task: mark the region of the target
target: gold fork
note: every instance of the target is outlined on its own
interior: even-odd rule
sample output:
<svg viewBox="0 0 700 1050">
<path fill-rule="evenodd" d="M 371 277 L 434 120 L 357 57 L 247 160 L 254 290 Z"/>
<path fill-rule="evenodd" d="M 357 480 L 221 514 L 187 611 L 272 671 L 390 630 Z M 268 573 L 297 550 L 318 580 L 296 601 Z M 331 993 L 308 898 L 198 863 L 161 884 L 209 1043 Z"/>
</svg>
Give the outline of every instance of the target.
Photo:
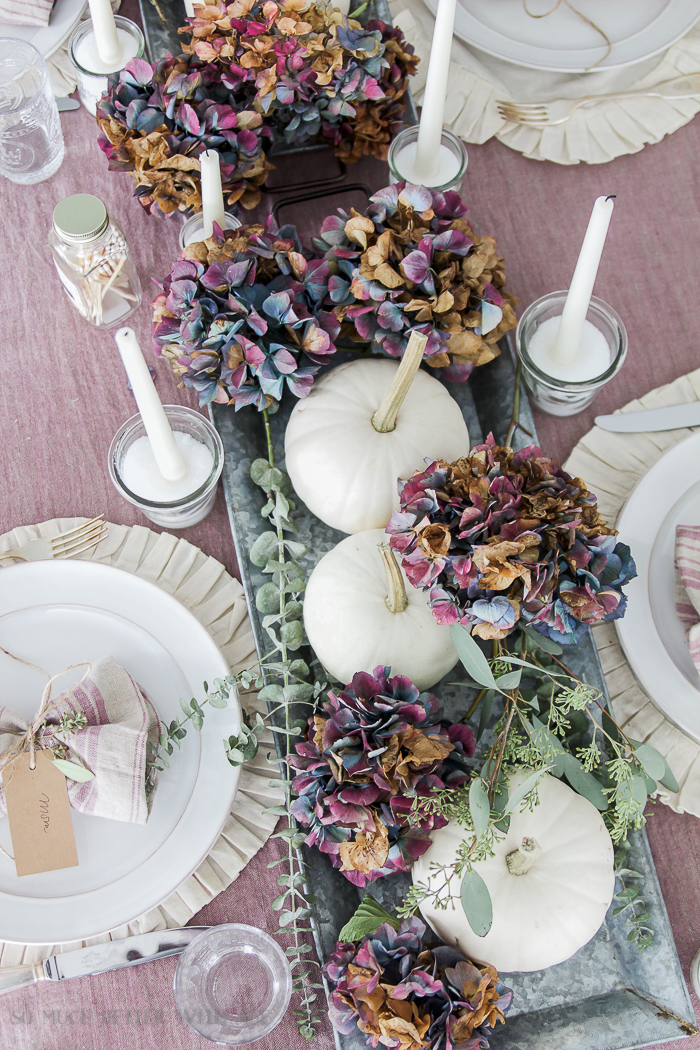
<svg viewBox="0 0 700 1050">
<path fill-rule="evenodd" d="M 651 98 L 658 97 L 674 100 L 697 98 L 700 94 L 700 73 L 681 76 L 659 84 L 653 89 L 583 97 L 578 99 L 552 101 L 545 103 L 518 103 L 502 100 L 496 102 L 499 115 L 507 122 L 542 128 L 565 123 L 572 115 L 575 110 L 584 105 L 609 100 L 647 97 Z"/>
<path fill-rule="evenodd" d="M 13 558 L 22 561 L 71 558 L 86 552 L 97 545 L 107 535 L 108 529 L 102 514 L 72 529 L 51 537 L 33 539 L 16 549 L 0 552 L 0 560 Z"/>
</svg>

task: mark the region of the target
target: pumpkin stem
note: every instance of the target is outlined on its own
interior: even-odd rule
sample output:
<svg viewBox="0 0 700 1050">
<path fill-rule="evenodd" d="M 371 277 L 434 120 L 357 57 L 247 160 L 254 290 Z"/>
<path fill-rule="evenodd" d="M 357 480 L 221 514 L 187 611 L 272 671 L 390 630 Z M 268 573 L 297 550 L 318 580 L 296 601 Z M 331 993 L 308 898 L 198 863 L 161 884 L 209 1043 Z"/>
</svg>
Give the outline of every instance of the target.
<svg viewBox="0 0 700 1050">
<path fill-rule="evenodd" d="M 394 614 L 403 612 L 410 605 L 407 597 L 402 575 L 394 553 L 387 542 L 381 542 L 378 547 L 384 566 L 388 588 L 388 593 L 385 599 L 385 603 L 390 612 Z"/>
<path fill-rule="evenodd" d="M 520 847 L 508 854 L 505 858 L 509 873 L 513 875 L 525 875 L 532 867 L 541 853 L 541 848 L 534 838 L 524 837 L 521 842 Z"/>
<path fill-rule="evenodd" d="M 372 418 L 372 426 L 380 433 L 387 433 L 395 430 L 398 413 L 420 366 L 427 341 L 427 337 L 414 330 L 410 337 L 405 351 L 393 381 L 390 387 Z"/>
</svg>

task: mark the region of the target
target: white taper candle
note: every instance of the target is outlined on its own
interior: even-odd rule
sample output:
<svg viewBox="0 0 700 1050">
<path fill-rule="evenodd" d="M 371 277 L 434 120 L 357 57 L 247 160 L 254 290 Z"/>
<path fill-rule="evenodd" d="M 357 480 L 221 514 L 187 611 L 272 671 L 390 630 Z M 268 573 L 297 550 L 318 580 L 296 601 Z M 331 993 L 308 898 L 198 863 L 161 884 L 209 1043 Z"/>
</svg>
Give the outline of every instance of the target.
<svg viewBox="0 0 700 1050">
<path fill-rule="evenodd" d="M 166 480 L 175 481 L 184 478 L 187 472 L 187 464 L 175 441 L 168 419 L 153 382 L 134 331 L 127 326 L 117 330 L 114 337 L 132 388 L 133 392 L 159 471 Z"/>
<path fill-rule="evenodd" d="M 200 154 L 203 233 L 204 239 L 212 236 L 214 220 L 221 229 L 225 229 L 225 215 L 220 168 L 219 155 L 216 150 L 210 149 Z"/>
<path fill-rule="evenodd" d="M 586 318 L 614 206 L 614 195 L 597 197 L 594 205 L 564 307 L 559 328 L 551 354 L 551 360 L 565 365 L 575 360 L 579 351 L 584 323 Z"/>
<path fill-rule="evenodd" d="M 114 15 L 111 5 L 110 0 L 88 0 L 98 54 L 102 62 L 107 66 L 115 70 L 121 68 L 123 49 L 118 37 Z"/>
<path fill-rule="evenodd" d="M 448 83 L 456 4 L 456 0 L 439 0 L 436 16 L 420 122 L 413 173 L 423 182 L 430 183 L 438 173 L 440 162 L 440 148 Z"/>
</svg>

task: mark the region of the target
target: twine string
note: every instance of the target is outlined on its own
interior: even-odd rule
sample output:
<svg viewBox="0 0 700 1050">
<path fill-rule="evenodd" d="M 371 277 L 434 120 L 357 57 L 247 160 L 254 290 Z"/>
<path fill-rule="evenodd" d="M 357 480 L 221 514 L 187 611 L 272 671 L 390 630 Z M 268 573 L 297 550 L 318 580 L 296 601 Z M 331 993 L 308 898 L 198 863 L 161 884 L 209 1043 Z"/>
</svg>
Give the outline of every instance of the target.
<svg viewBox="0 0 700 1050">
<path fill-rule="evenodd" d="M 15 763 L 20 755 L 29 750 L 29 768 L 33 771 L 36 767 L 35 756 L 36 738 L 51 710 L 56 707 L 60 700 L 60 696 L 54 701 L 50 700 L 53 682 L 69 671 L 82 667 L 87 668 L 77 685 L 90 673 L 91 663 L 83 662 L 67 667 L 53 676 L 40 667 L 11 653 L 0 645 L 0 652 L 14 660 L 44 675 L 48 680 L 43 692 L 39 709 L 29 729 L 22 733 L 7 729 L 0 729 L 0 733 L 16 734 L 18 739 L 0 755 L 0 780 L 4 779 L 3 775 L 6 767 Z M 0 852 L 10 860 L 15 859 L 0 844 Z M 11 780 L 15 770 L 11 768 L 9 778 L 4 782 L 6 786 Z"/>
<path fill-rule="evenodd" d="M 554 5 L 548 11 L 538 14 L 531 12 L 528 7 L 528 0 L 522 0 L 524 9 L 527 15 L 533 18 L 544 18 L 554 13 L 563 4 L 592 28 L 604 39 L 606 46 L 606 52 L 598 61 L 591 66 L 587 67 L 587 71 L 592 71 L 609 57 L 612 49 L 612 43 L 607 35 L 595 22 L 582 12 L 575 7 L 569 0 L 555 0 Z"/>
</svg>

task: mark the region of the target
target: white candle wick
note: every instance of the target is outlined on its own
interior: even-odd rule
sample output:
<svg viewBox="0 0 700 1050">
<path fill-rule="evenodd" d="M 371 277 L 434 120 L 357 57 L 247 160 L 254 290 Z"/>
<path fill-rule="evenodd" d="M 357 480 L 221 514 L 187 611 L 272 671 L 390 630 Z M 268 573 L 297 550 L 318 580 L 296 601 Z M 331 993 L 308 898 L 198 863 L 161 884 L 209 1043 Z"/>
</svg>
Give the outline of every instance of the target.
<svg viewBox="0 0 700 1050">
<path fill-rule="evenodd" d="M 422 182 L 435 185 L 440 163 L 440 149 L 449 74 L 456 5 L 456 0 L 439 0 L 435 23 L 423 100 L 414 166 L 414 172 Z"/>
<path fill-rule="evenodd" d="M 123 48 L 118 37 L 114 15 L 111 5 L 110 0 L 88 0 L 98 54 L 102 62 L 111 69 L 116 71 L 122 67 L 123 57 Z"/>
<path fill-rule="evenodd" d="M 114 337 L 131 386 L 160 473 L 167 481 L 179 481 L 187 475 L 187 465 L 183 456 L 177 445 L 165 411 L 156 390 L 134 331 L 128 327 L 118 329 Z"/>
<path fill-rule="evenodd" d="M 226 227 L 225 222 L 225 213 L 222 188 L 219 155 L 216 150 L 211 149 L 203 152 L 200 156 L 201 190 L 202 202 L 203 240 L 212 236 L 214 222 L 216 222 L 223 231 Z"/>
<path fill-rule="evenodd" d="M 551 359 L 563 365 L 571 364 L 578 357 L 583 328 L 586 318 L 614 206 L 615 195 L 599 196 L 595 202 L 562 313 L 561 321 L 555 342 L 551 352 Z"/>
</svg>

